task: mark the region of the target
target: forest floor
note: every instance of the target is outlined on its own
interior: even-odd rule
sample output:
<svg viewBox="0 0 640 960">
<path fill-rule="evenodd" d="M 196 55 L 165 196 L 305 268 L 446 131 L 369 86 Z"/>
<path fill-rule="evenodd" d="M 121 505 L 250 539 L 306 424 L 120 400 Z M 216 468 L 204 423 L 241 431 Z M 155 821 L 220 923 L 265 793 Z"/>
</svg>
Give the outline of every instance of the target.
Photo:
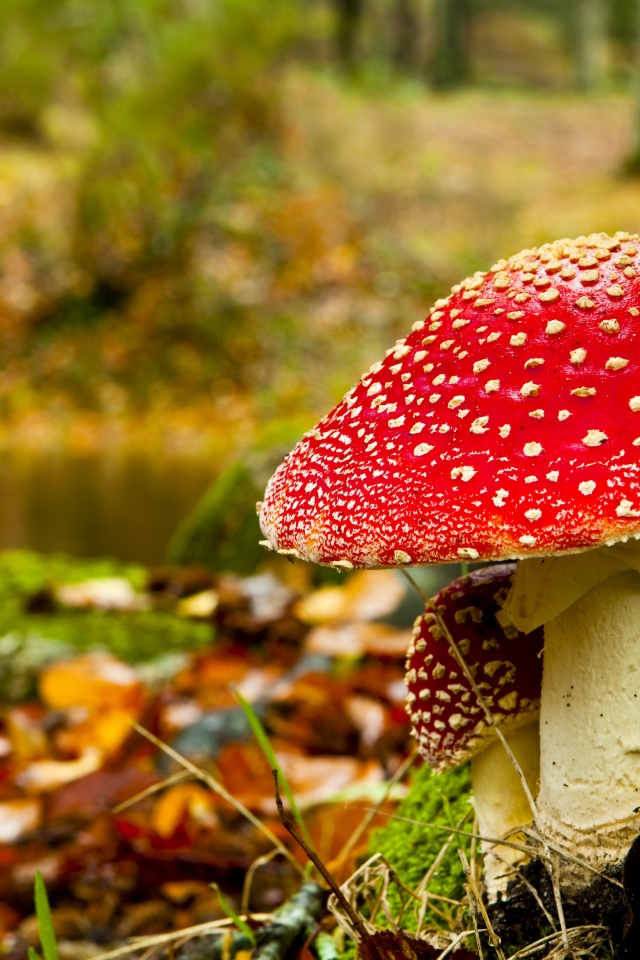
<svg viewBox="0 0 640 960">
<path fill-rule="evenodd" d="M 229 929 L 228 911 L 267 916 L 299 888 L 307 860 L 277 817 L 272 768 L 280 768 L 280 789 L 316 851 L 341 884 L 367 859 L 372 832 L 394 811 L 405 792 L 412 751 L 404 706 L 403 663 L 411 631 L 391 621 L 410 622 L 402 581 L 391 571 L 361 572 L 342 585 L 311 590 L 305 568 L 279 564 L 253 577 L 214 576 L 201 569 L 155 569 L 14 552 L 0 555 L 2 607 L 0 697 L 0 956 L 21 960 L 39 941 L 32 897 L 37 870 L 46 883 L 61 956 L 76 960 L 129 944 L 134 950 L 191 939 L 179 931 L 199 925 L 198 935 Z M 445 926 L 444 945 L 462 930 L 462 873 L 453 846 L 445 866 L 431 880 L 434 931 Z M 468 776 L 465 770 L 448 798 L 445 787 L 437 789 L 427 815 L 447 828 L 469 822 Z M 432 861 L 447 837 L 424 838 L 421 858 L 411 854 L 399 871 Z M 131 939 L 162 934 L 169 939 L 141 941 L 136 947 Z"/>
</svg>

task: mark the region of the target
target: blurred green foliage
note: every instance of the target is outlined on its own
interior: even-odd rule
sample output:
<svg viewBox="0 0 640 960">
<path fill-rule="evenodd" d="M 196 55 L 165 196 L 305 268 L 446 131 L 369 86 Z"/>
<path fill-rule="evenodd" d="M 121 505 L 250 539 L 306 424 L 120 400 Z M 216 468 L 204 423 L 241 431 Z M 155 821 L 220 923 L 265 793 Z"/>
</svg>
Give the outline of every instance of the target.
<svg viewBox="0 0 640 960">
<path fill-rule="evenodd" d="M 161 381 L 201 394 L 210 389 L 212 373 L 241 387 L 244 311 L 200 264 L 237 231 L 225 221 L 227 203 L 244 199 L 281 176 L 275 146 L 282 135 L 282 87 L 278 72 L 297 39 L 302 8 L 288 0 L 275 0 L 267 6 L 256 0 L 139 0 L 96 5 L 88 0 L 58 0 L 53 6 L 40 0 L 10 1 L 0 7 L 0 134 L 64 154 L 66 187 L 71 189 L 57 250 L 49 233 L 28 219 L 16 236 L 40 276 L 40 289 L 55 288 L 22 320 L 33 339 L 17 339 L 15 323 L 5 334 L 5 345 L 18 356 L 38 352 L 30 376 L 41 388 L 64 372 L 63 387 L 73 403 L 101 408 L 114 397 L 99 390 L 111 383 L 125 390 L 140 407 L 155 401 Z"/>
<path fill-rule="evenodd" d="M 227 424 L 227 398 L 247 401 L 239 416 L 260 424 L 329 408 L 358 374 L 459 278 L 522 246 L 559 235 L 636 226 L 620 219 L 634 208 L 627 197 L 616 204 L 618 159 L 605 166 L 602 156 L 611 143 L 624 152 L 620 101 L 588 106 L 540 97 L 571 89 L 579 0 L 559 5 L 550 0 L 469 0 L 451 5 L 466 19 L 457 35 L 471 66 L 464 74 L 476 91 L 446 101 L 430 93 L 437 3 L 365 0 L 354 34 L 349 82 L 337 69 L 341 5 L 332 0 L 118 0 L 98 5 L 91 0 L 8 0 L 0 6 L 0 310 L 0 426 L 45 408 L 59 424 L 80 410 L 114 419 L 154 411 L 160 420 L 197 410 L 189 429 Z M 628 82 L 634 71 L 635 6 L 630 0 L 611 0 L 598 39 L 606 54 L 600 90 Z M 605 116 L 614 131 L 592 141 Z M 492 96 L 497 87 L 519 98 L 511 103 Z M 410 57 L 400 38 L 415 38 Z"/>
</svg>

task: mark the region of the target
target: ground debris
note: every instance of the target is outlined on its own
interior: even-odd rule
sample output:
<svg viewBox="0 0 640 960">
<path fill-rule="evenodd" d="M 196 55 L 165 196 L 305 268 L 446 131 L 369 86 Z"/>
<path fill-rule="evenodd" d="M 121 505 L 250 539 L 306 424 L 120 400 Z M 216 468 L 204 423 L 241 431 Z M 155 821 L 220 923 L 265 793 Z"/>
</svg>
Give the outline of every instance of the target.
<svg viewBox="0 0 640 960">
<path fill-rule="evenodd" d="M 308 823 L 313 841 L 327 861 L 333 861 L 367 813 L 361 808 L 383 794 L 385 779 L 402 765 L 410 749 L 401 684 L 404 631 L 388 626 L 377 650 L 306 651 L 304 639 L 314 627 L 292 612 L 293 600 L 310 594 L 311 585 L 293 587 L 276 567 L 267 573 L 247 578 L 165 570 L 144 581 L 136 571 L 138 588 L 161 615 L 185 621 L 177 609 L 182 600 L 205 587 L 218 596 L 209 620 L 211 643 L 181 658 L 172 673 L 159 675 L 132 660 L 127 664 L 112 653 L 76 653 L 70 648 L 36 666 L 32 698 L 0 705 L 0 952 L 18 960 L 39 943 L 33 909 L 33 881 L 39 869 L 48 889 L 56 935 L 70 943 L 112 946 L 132 936 L 148 936 L 224 919 L 211 883 L 218 883 L 234 911 L 272 915 L 298 888 L 302 856 L 294 852 L 276 815 L 271 768 L 240 707 L 236 689 L 254 708 Z M 374 574 L 370 585 L 362 574 L 341 601 L 346 623 L 381 611 L 371 606 L 380 579 Z M 139 612 L 97 609 L 72 613 L 116 627 Z M 258 945 L 264 937 L 284 956 L 277 927 L 256 934 Z M 384 603 L 389 612 L 402 593 L 389 584 Z M 68 614 L 57 602 L 47 614 L 46 624 Z M 368 837 L 368 827 L 344 866 L 346 871 Z M 348 792 L 337 807 L 335 795 Z"/>
<path fill-rule="evenodd" d="M 547 917 L 543 912 L 541 903 L 550 916 L 555 916 L 554 894 L 548 873 L 540 861 L 534 861 L 519 869 L 519 876 L 509 884 L 506 894 L 497 902 L 487 907 L 491 922 L 503 942 L 515 948 L 523 948 L 549 936 L 552 931 Z M 595 931 L 600 931 L 597 938 L 600 943 L 610 939 L 617 944 L 621 943 L 627 914 L 629 909 L 624 890 L 606 878 L 620 881 L 623 867 L 618 866 L 601 877 L 596 877 L 591 884 L 572 897 L 563 896 L 563 907 L 568 931 L 579 938 L 583 932 L 591 938 Z M 541 956 L 547 956 L 541 945 Z"/>
<path fill-rule="evenodd" d="M 205 937 L 187 944 L 177 952 L 177 960 L 234 960 L 238 957 L 249 957 L 253 960 L 283 960 L 305 941 L 313 937 L 320 924 L 326 902 L 326 893 L 319 884 L 307 880 L 281 907 L 274 911 L 272 920 L 254 932 L 252 940 L 246 933 L 239 931 L 228 931 Z"/>
</svg>

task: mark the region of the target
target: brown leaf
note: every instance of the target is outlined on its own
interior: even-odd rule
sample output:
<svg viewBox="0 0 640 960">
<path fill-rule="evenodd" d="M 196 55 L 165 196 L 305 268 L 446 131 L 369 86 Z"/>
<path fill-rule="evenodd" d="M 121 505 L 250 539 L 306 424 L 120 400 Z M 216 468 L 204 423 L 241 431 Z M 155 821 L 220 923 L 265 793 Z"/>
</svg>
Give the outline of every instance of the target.
<svg viewBox="0 0 640 960">
<path fill-rule="evenodd" d="M 130 765 L 120 768 L 111 768 L 101 769 L 73 781 L 62 787 L 48 799 L 48 821 L 72 817 L 91 819 L 140 793 L 158 781 L 159 777 L 153 771 Z"/>
</svg>

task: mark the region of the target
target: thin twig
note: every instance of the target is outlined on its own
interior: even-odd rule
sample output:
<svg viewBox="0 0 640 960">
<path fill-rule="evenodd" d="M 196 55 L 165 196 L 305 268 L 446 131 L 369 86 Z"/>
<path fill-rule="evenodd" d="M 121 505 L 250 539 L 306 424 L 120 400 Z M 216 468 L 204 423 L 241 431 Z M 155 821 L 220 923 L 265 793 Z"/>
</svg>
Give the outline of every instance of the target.
<svg viewBox="0 0 640 960">
<path fill-rule="evenodd" d="M 561 932 L 555 932 L 541 938 L 533 943 L 519 949 L 507 959 L 510 960 L 523 960 L 540 950 L 543 946 L 555 943 L 562 944 L 562 951 L 566 950 L 562 941 Z M 600 939 L 589 946 L 596 946 L 604 942 L 610 932 L 608 927 L 600 925 L 584 925 L 577 927 L 571 928 L 571 938 L 574 947 L 579 946 L 577 942 L 583 937 L 585 941 L 589 935 L 600 934 Z M 555 950 L 546 955 L 546 960 L 562 960 Z M 562 959 L 567 960 L 566 956 L 563 952 Z M 572 951 L 569 956 L 574 956 Z"/>
<path fill-rule="evenodd" d="M 601 879 L 624 890 L 624 885 L 621 881 L 609 876 L 580 858 L 572 854 L 564 848 L 555 844 L 551 841 L 547 840 L 546 845 L 549 850 L 558 854 L 565 859 L 573 863 L 587 871 L 591 872 Z M 520 827 L 517 831 L 540 842 L 542 841 L 538 834 L 525 827 Z"/>
<path fill-rule="evenodd" d="M 545 855 L 540 853 L 537 847 L 513 841 L 489 837 L 484 835 L 434 822 L 421 820 L 383 811 L 379 811 L 379 815 L 403 822 L 414 824 L 426 827 L 432 830 L 459 835 L 467 838 L 474 839 L 490 844 L 503 845 L 523 852 L 531 856 L 537 856 L 541 859 L 546 859 Z M 524 832 L 520 827 L 517 832 Z"/>
<path fill-rule="evenodd" d="M 249 914 L 250 893 L 254 875 L 257 870 L 262 866 L 268 863 L 279 854 L 279 850 L 273 849 L 266 854 L 259 857 L 253 861 L 248 869 L 244 879 L 241 899 L 240 910 L 241 914 Z"/>
<path fill-rule="evenodd" d="M 185 781 L 192 780 L 193 776 L 189 771 L 183 770 L 172 775 L 159 782 L 153 784 L 112 808 L 110 812 L 113 814 L 118 814 L 155 793 Z"/>
<path fill-rule="evenodd" d="M 477 902 L 468 884 L 466 886 L 467 895 L 469 903 L 469 908 L 474 930 L 477 950 L 480 960 L 484 960 L 484 955 L 481 942 L 477 916 Z"/>
<path fill-rule="evenodd" d="M 367 930 L 363 920 L 351 906 L 333 877 L 316 853 L 299 833 L 291 818 L 286 815 L 278 787 L 278 770 L 272 770 L 276 804 L 279 816 L 283 825 L 302 849 L 321 875 L 351 922 L 358 937 L 358 943 L 361 953 L 369 960 L 382 960 L 374 940 Z"/>
<path fill-rule="evenodd" d="M 474 936 L 476 930 L 467 930 L 459 934 L 444 950 L 438 957 L 437 960 L 443 960 L 452 953 L 461 942 L 468 937 Z"/>
<path fill-rule="evenodd" d="M 187 939 L 216 932 L 223 933 L 228 929 L 234 928 L 233 920 L 226 918 L 213 921 L 209 921 L 183 929 L 167 933 L 133 938 L 123 946 L 107 952 L 95 955 L 91 960 L 117 960 L 117 958 L 129 955 L 133 951 L 144 950 L 170 943 L 183 939 Z M 251 914 L 251 920 L 261 922 L 268 922 L 273 919 L 272 914 Z M 249 919 L 247 916 L 242 919 Z"/>
<path fill-rule="evenodd" d="M 429 899 L 437 896 L 429 891 L 428 887 L 434 875 L 439 868 L 455 836 L 451 831 L 448 837 L 429 868 L 420 881 L 416 889 L 416 893 L 422 898 L 422 902 L 417 925 L 417 933 L 419 934 L 421 930 Z M 458 827 L 460 829 L 469 815 L 468 810 L 458 822 Z"/>
<path fill-rule="evenodd" d="M 519 867 L 515 867 L 515 871 L 519 878 L 519 879 L 527 888 L 536 901 L 541 911 L 556 933 L 556 924 L 552 915 L 546 907 L 540 895 L 535 887 L 527 878 L 523 871 Z"/>
</svg>

